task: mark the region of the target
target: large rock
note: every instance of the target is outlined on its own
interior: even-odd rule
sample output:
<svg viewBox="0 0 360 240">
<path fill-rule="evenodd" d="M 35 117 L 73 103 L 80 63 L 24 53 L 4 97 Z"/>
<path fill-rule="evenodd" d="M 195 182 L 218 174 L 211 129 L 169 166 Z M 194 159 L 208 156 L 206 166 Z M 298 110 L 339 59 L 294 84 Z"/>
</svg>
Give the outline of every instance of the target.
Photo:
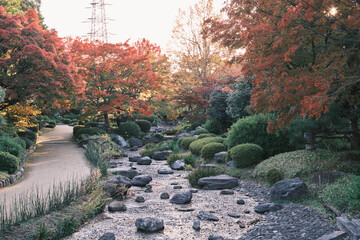
<svg viewBox="0 0 360 240">
<path fill-rule="evenodd" d="M 160 168 L 156 171 L 160 174 L 173 174 L 174 172 L 172 169 L 166 166 L 164 166 Z"/>
<path fill-rule="evenodd" d="M 238 179 L 227 175 L 217 175 L 219 176 L 215 176 L 200 178 L 198 181 L 198 185 L 203 188 L 208 190 L 212 190 L 229 189 L 233 188 L 238 186 Z"/>
<path fill-rule="evenodd" d="M 152 177 L 151 177 L 147 175 L 137 175 L 139 176 L 135 176 L 131 181 L 131 184 L 135 186 L 145 187 L 148 183 L 152 181 Z"/>
<path fill-rule="evenodd" d="M 308 190 L 308 189 L 305 183 L 299 178 L 294 178 L 296 179 L 288 179 L 282 180 L 276 183 L 275 184 L 270 190 L 270 197 L 271 201 L 283 200 L 286 201 L 291 200 L 295 200 L 307 194 Z"/>
<path fill-rule="evenodd" d="M 176 160 L 171 166 L 172 169 L 175 170 L 183 170 L 185 167 L 185 163 L 183 159 L 179 159 L 181 160 Z"/>
<path fill-rule="evenodd" d="M 105 233 L 105 234 L 101 236 L 98 240 L 115 240 L 116 239 L 114 233 Z"/>
<path fill-rule="evenodd" d="M 124 176 L 130 179 L 131 179 L 136 176 L 139 175 L 138 171 L 130 169 L 129 170 L 125 169 L 111 169 L 109 170 L 108 171 L 108 172 L 116 175 Z"/>
<path fill-rule="evenodd" d="M 231 162 L 230 160 L 227 164 L 227 167 L 225 168 L 230 169 L 235 169 L 236 168 L 233 159 Z"/>
<path fill-rule="evenodd" d="M 211 221 L 219 221 L 219 218 L 215 216 L 208 212 L 202 211 L 200 211 L 198 215 L 197 215 L 200 220 Z"/>
<path fill-rule="evenodd" d="M 149 165 L 153 162 L 152 161 L 149 157 L 143 157 L 139 159 L 138 158 L 137 163 L 139 165 Z"/>
<path fill-rule="evenodd" d="M 163 220 L 158 219 L 154 218 L 138 218 L 137 220 L 136 218 L 135 226 L 136 226 L 138 230 L 146 232 L 157 232 L 163 229 L 164 229 L 164 225 Z"/>
<path fill-rule="evenodd" d="M 156 151 L 151 154 L 151 158 L 155 160 L 167 160 L 167 157 L 173 152 L 170 150 L 166 150 L 164 151 Z"/>
<path fill-rule="evenodd" d="M 143 157 L 139 155 L 140 156 L 130 156 L 129 159 L 130 162 L 136 162 Z"/>
<path fill-rule="evenodd" d="M 191 202 L 192 198 L 192 193 L 190 192 L 184 192 L 182 193 L 178 193 L 172 197 L 172 200 L 171 198 L 170 203 L 177 204 L 189 204 Z"/>
<path fill-rule="evenodd" d="M 129 137 L 128 142 L 130 146 L 130 147 L 134 147 L 134 146 L 138 147 L 142 147 L 143 145 L 143 144 L 142 140 L 135 138 L 130 138 Z"/>
<path fill-rule="evenodd" d="M 111 139 L 116 143 L 119 145 L 124 148 L 129 147 L 129 145 L 122 136 L 115 134 L 111 134 Z"/>
<path fill-rule="evenodd" d="M 214 159 L 215 162 L 220 163 L 224 163 L 227 155 L 227 152 L 225 151 L 221 152 L 215 154 L 213 159 Z"/>
<path fill-rule="evenodd" d="M 263 203 L 265 204 L 260 204 L 254 208 L 254 211 L 258 213 L 262 214 L 266 212 L 274 212 L 282 209 L 282 205 L 281 204 L 273 203 Z"/>
<path fill-rule="evenodd" d="M 110 185 L 114 184 L 118 187 L 127 187 L 127 188 L 131 187 L 132 183 L 131 185 L 131 180 L 127 177 L 125 176 L 118 175 L 110 177 L 107 181 L 107 185 Z"/>
<path fill-rule="evenodd" d="M 122 203 L 118 201 L 115 201 L 111 202 L 108 206 L 109 213 L 110 212 L 121 212 L 126 211 L 126 206 Z"/>
<path fill-rule="evenodd" d="M 154 136 L 148 135 L 149 136 L 145 136 L 145 138 L 146 142 L 151 143 L 159 143 L 160 140 L 158 140 L 160 139 Z"/>
</svg>

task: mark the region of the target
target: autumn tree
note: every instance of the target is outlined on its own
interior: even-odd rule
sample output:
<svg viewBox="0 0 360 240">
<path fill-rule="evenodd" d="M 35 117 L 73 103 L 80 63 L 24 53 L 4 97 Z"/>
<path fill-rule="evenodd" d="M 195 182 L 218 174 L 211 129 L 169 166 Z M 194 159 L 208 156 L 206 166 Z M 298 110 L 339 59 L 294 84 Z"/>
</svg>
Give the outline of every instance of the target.
<svg viewBox="0 0 360 240">
<path fill-rule="evenodd" d="M 76 64 L 79 72 L 86 86 L 84 100 L 86 111 L 92 111 L 96 113 L 102 114 L 105 120 L 106 129 L 110 131 L 110 122 L 109 117 L 111 113 L 113 115 L 126 113 L 131 114 L 135 112 L 147 115 L 152 113 L 147 100 L 151 95 L 151 91 L 160 88 L 161 77 L 157 73 L 156 65 L 152 60 L 161 55 L 160 48 L 150 43 L 145 39 L 132 45 L 125 43 L 111 44 L 113 43 L 91 42 L 84 40 L 76 39 L 71 41 L 69 45 L 71 53 Z"/>
<path fill-rule="evenodd" d="M 236 57 L 234 61 L 241 62 L 245 76 L 254 77 L 253 83 L 254 87 L 251 97 L 251 108 L 256 112 L 278 112 L 278 120 L 269 125 L 269 130 L 289 125 L 298 116 L 313 118 L 318 118 L 328 111 L 330 106 L 336 104 L 340 105 L 341 112 L 339 116 L 347 117 L 351 128 L 353 149 L 360 149 L 360 135 L 358 126 L 360 97 L 360 75 L 360 45 L 359 40 L 360 18 L 360 7 L 358 1 L 332 1 L 294 0 L 288 1 L 282 0 L 270 1 L 230 0 L 223 10 L 227 15 L 227 20 L 213 20 L 207 34 L 212 35 L 214 40 L 233 49 L 246 49 L 245 53 Z"/>
</svg>

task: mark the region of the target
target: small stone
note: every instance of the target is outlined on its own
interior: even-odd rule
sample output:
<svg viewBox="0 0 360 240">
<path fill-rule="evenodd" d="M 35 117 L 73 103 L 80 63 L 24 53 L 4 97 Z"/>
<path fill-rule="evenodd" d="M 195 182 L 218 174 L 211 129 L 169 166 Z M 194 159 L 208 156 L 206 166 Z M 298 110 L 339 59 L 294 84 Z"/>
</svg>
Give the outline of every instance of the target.
<svg viewBox="0 0 360 240">
<path fill-rule="evenodd" d="M 282 209 L 282 205 L 274 203 L 264 203 L 266 204 L 261 204 L 255 207 L 254 210 L 256 212 L 262 214 L 266 212 L 274 212 L 279 210 Z"/>
<path fill-rule="evenodd" d="M 172 187 L 175 189 L 182 189 L 182 186 L 177 186 L 179 185 Z"/>
<path fill-rule="evenodd" d="M 232 213 L 228 213 L 228 216 L 235 218 L 240 218 L 240 215 Z"/>
<path fill-rule="evenodd" d="M 173 183 L 170 184 L 172 185 L 178 185 L 178 183 L 177 182 L 173 182 Z"/>
<path fill-rule="evenodd" d="M 147 188 L 143 191 L 147 193 L 153 192 L 152 187 L 151 185 L 147 184 L 146 187 Z"/>
<path fill-rule="evenodd" d="M 192 197 L 192 193 L 190 192 L 185 192 L 181 193 L 178 193 L 175 195 L 173 197 L 170 201 L 170 203 L 177 204 L 189 204 L 191 201 Z"/>
<path fill-rule="evenodd" d="M 126 153 L 121 154 L 124 156 L 122 157 L 128 157 L 128 154 Z"/>
<path fill-rule="evenodd" d="M 165 192 L 161 194 L 160 197 L 162 199 L 169 199 L 169 197 L 170 197 L 168 193 Z"/>
<path fill-rule="evenodd" d="M 158 219 L 154 218 L 139 218 L 135 220 L 135 225 L 139 231 L 150 232 L 157 232 L 164 229 L 164 225 L 163 220 Z"/>
<path fill-rule="evenodd" d="M 208 212 L 202 211 L 200 211 L 198 215 L 197 215 L 200 220 L 213 221 L 219 221 L 219 218 L 215 216 Z"/>
<path fill-rule="evenodd" d="M 111 202 L 108 206 L 109 213 L 110 212 L 121 212 L 126 211 L 126 206 L 122 203 L 118 201 L 115 201 Z"/>
<path fill-rule="evenodd" d="M 172 169 L 175 170 L 183 170 L 185 166 L 185 163 L 183 159 L 179 160 L 176 160 L 171 166 Z"/>
<path fill-rule="evenodd" d="M 174 172 L 172 169 L 166 166 L 162 167 L 157 170 L 158 174 L 173 174 Z"/>
<path fill-rule="evenodd" d="M 244 210 L 245 215 L 246 214 L 249 214 L 250 212 L 250 210 Z"/>
<path fill-rule="evenodd" d="M 139 203 L 141 203 L 145 202 L 145 200 L 143 196 L 137 196 L 135 201 Z"/>
<path fill-rule="evenodd" d="M 238 224 L 240 228 L 245 228 L 245 225 L 241 223 L 238 223 Z"/>
<path fill-rule="evenodd" d="M 152 161 L 149 157 L 143 157 L 139 159 L 138 158 L 137 163 L 139 165 L 149 165 L 153 162 Z"/>
<path fill-rule="evenodd" d="M 222 189 L 221 194 L 226 195 L 233 195 L 234 193 L 234 191 L 230 190 L 223 190 Z"/>
<path fill-rule="evenodd" d="M 238 199 L 240 200 L 237 200 L 237 204 L 240 205 L 244 205 L 245 203 L 246 202 L 242 199 Z"/>
<path fill-rule="evenodd" d="M 192 228 L 193 226 L 193 229 L 198 230 L 200 230 L 200 220 L 196 219 L 198 220 L 194 220 L 193 224 Z"/>
<path fill-rule="evenodd" d="M 208 240 L 224 240 L 224 238 L 220 236 L 214 235 L 210 235 L 208 238 Z"/>
<path fill-rule="evenodd" d="M 131 156 L 130 158 L 129 156 L 129 161 L 132 162 L 137 162 L 140 158 L 141 160 L 142 156 Z"/>
<path fill-rule="evenodd" d="M 115 236 L 114 233 L 105 233 L 105 234 L 101 236 L 98 240 L 115 240 Z"/>
<path fill-rule="evenodd" d="M 198 193 L 198 190 L 196 189 L 191 189 L 190 192 L 193 193 Z"/>
</svg>

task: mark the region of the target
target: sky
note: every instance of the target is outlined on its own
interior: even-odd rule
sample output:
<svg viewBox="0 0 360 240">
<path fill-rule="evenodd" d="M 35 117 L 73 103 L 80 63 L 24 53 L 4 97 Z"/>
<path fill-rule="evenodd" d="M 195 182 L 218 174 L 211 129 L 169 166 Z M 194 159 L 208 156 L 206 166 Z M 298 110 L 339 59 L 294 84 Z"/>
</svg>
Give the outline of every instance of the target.
<svg viewBox="0 0 360 240">
<path fill-rule="evenodd" d="M 106 14 L 108 18 L 113 19 L 108 25 L 108 32 L 115 35 L 109 36 L 109 42 L 123 42 L 127 40 L 134 41 L 144 38 L 148 39 L 149 41 L 158 45 L 165 51 L 169 46 L 169 42 L 171 39 L 171 34 L 179 8 L 185 10 L 196 3 L 196 0 L 105 0 L 110 5 L 106 6 Z M 53 28 L 57 30 L 60 37 L 75 36 L 85 37 L 90 30 L 90 24 L 85 22 L 91 17 L 90 0 L 42 0 L 41 12 L 45 19 L 45 23 L 49 28 Z M 214 0 L 214 5 L 216 9 L 220 9 L 223 4 L 224 0 Z"/>
</svg>

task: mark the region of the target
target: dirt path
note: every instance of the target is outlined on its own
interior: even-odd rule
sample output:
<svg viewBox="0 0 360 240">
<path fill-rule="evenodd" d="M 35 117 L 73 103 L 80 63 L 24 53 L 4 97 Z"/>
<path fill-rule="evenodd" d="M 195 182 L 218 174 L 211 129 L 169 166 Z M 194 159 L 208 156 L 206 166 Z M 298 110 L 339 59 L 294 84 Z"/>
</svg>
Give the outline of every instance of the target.
<svg viewBox="0 0 360 240">
<path fill-rule="evenodd" d="M 11 202 L 15 197 L 37 189 L 46 192 L 55 184 L 61 182 L 65 182 L 73 178 L 82 178 L 90 174 L 90 167 L 85 159 L 83 150 L 77 146 L 72 139 L 72 130 L 73 128 L 66 125 L 58 125 L 54 130 L 54 131 L 46 133 L 38 138 L 38 148 L 29 158 L 25 165 L 26 171 L 25 175 L 20 183 L 1 189 L 0 190 L 0 200 L 6 200 L 7 203 Z"/>
</svg>

